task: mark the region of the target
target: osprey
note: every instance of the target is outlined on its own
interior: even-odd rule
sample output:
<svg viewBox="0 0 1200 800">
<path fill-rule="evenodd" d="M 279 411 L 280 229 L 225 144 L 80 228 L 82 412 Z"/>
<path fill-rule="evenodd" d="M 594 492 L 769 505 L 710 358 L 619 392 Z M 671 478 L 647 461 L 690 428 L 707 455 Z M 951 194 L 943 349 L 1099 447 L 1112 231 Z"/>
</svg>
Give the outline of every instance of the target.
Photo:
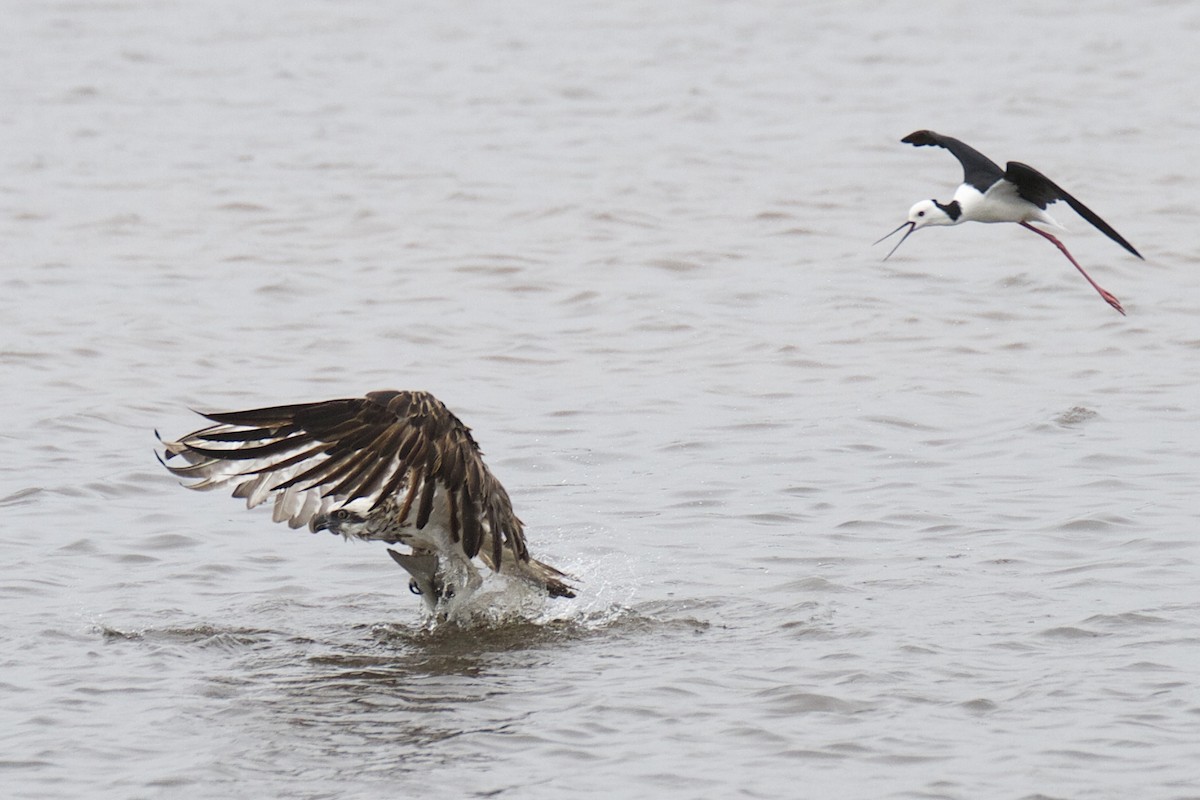
<svg viewBox="0 0 1200 800">
<path fill-rule="evenodd" d="M 469 429 L 438 399 L 426 392 L 380 391 L 356 398 L 202 415 L 215 424 L 172 441 L 162 441 L 166 452 L 160 460 L 173 475 L 194 481 L 188 488 L 204 491 L 232 485 L 232 496 L 245 499 L 249 509 L 273 498 L 273 521 L 356 539 L 406 545 L 411 552 L 387 551 L 411 575 L 410 588 L 439 619 L 447 618 L 452 602 L 469 596 L 483 582 L 475 558 L 495 572 L 522 579 L 557 597 L 575 597 L 565 572 L 529 557 L 521 520 L 514 514 L 508 494 L 486 465 Z M 177 456 L 186 464 L 169 464 Z"/>
</svg>

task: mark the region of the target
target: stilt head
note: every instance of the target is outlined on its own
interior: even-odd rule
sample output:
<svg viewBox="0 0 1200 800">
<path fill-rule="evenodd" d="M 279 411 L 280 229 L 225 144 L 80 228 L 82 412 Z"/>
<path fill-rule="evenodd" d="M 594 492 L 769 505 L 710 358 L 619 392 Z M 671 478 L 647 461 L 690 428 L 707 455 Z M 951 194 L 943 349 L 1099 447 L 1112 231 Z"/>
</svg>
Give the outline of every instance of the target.
<svg viewBox="0 0 1200 800">
<path fill-rule="evenodd" d="M 954 225 L 958 216 L 952 216 L 950 212 L 958 209 L 957 203 L 953 202 L 945 205 L 940 204 L 934 199 L 920 201 L 911 207 L 908 216 L 908 222 L 912 224 L 914 230 L 928 226 L 949 225 Z"/>
<path fill-rule="evenodd" d="M 923 200 L 913 205 L 909 211 L 908 220 L 890 233 L 873 243 L 878 244 L 906 227 L 907 231 L 901 239 L 884 258 L 884 262 L 894 253 L 908 236 L 917 229 L 932 225 L 954 225 L 958 215 L 952 216 L 950 212 L 957 210 L 957 203 L 953 202 L 944 206 L 935 200 Z"/>
</svg>

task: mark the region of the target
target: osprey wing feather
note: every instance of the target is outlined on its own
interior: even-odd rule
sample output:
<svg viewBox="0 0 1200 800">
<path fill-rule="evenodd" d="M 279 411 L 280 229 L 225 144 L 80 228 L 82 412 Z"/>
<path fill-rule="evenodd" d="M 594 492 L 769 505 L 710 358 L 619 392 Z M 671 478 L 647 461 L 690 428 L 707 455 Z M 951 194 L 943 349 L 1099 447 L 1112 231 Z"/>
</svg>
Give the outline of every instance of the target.
<svg viewBox="0 0 1200 800">
<path fill-rule="evenodd" d="M 207 490 L 232 486 L 232 495 L 246 500 L 249 508 L 274 498 L 273 520 L 297 528 L 342 507 L 365 508 L 366 515 L 385 511 L 399 515 L 396 522 L 422 529 L 428 524 L 439 492 L 448 511 L 450 539 L 471 559 L 488 539 L 490 566 L 500 568 L 506 546 L 516 561 L 530 561 L 521 521 L 514 515 L 507 492 L 486 467 L 468 428 L 434 396 L 423 392 L 382 391 L 355 398 L 203 415 L 216 424 L 166 443 L 165 466 L 192 489 Z M 178 456 L 184 464 L 169 463 Z"/>
</svg>

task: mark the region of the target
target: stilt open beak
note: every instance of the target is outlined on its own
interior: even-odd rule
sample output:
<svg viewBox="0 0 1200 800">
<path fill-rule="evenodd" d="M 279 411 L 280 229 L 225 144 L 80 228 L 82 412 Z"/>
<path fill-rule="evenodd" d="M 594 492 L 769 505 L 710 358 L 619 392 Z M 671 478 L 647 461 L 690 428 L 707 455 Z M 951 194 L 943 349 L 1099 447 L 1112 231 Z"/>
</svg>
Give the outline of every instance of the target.
<svg viewBox="0 0 1200 800">
<path fill-rule="evenodd" d="M 892 254 L 896 251 L 903 242 L 916 228 L 916 223 L 911 221 L 907 221 L 888 234 L 876 241 L 873 245 L 882 242 L 907 226 L 910 228 L 882 261 L 888 260 Z"/>
</svg>

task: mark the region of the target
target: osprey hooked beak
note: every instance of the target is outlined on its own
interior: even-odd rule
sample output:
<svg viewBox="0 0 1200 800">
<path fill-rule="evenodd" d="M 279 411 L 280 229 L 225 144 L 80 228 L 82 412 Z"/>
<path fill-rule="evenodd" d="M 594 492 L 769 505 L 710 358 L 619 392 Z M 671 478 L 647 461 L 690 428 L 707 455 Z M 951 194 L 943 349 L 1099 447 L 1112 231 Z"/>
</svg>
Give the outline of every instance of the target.
<svg viewBox="0 0 1200 800">
<path fill-rule="evenodd" d="M 896 251 L 903 242 L 916 228 L 916 223 L 912 221 L 906 221 L 894 230 L 872 244 L 877 244 L 887 239 L 908 225 L 909 229 L 883 260 L 888 260 L 892 254 Z"/>
<path fill-rule="evenodd" d="M 310 532 L 315 533 L 322 530 L 327 530 L 336 535 L 348 536 L 348 532 L 343 529 L 343 525 L 357 525 L 364 522 L 364 518 L 345 508 L 341 507 L 326 513 L 316 513 L 310 519 L 308 525 Z"/>
</svg>

